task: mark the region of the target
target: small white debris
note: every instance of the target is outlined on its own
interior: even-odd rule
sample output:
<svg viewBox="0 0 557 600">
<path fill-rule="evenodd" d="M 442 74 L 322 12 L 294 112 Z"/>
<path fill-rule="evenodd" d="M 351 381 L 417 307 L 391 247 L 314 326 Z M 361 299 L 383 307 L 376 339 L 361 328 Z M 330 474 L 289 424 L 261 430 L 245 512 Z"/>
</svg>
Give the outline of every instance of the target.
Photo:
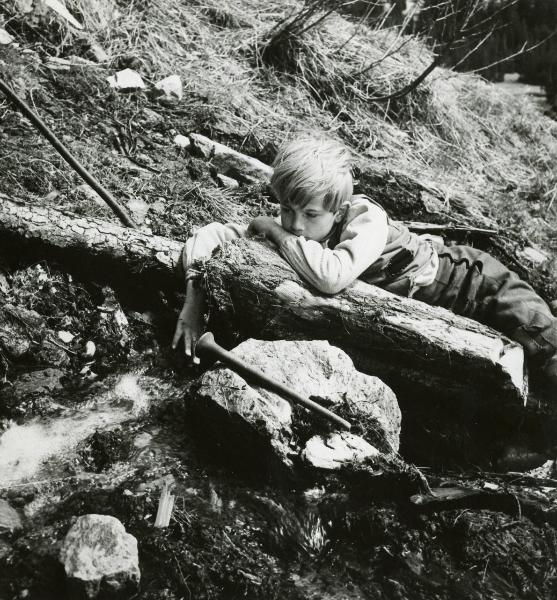
<svg viewBox="0 0 557 600">
<path fill-rule="evenodd" d="M 110 59 L 109 55 L 106 52 L 101 46 L 95 43 L 91 43 L 89 50 L 89 53 L 92 57 L 95 62 L 100 63 L 104 63 L 109 61 Z"/>
<path fill-rule="evenodd" d="M 12 43 L 14 39 L 5 29 L 1 28 L 0 29 L 0 45 L 4 45 Z"/>
<path fill-rule="evenodd" d="M 215 176 L 218 182 L 221 187 L 229 189 L 235 189 L 239 187 L 239 183 L 237 180 L 219 173 Z"/>
<path fill-rule="evenodd" d="M 93 357 L 96 351 L 96 346 L 94 342 L 92 341 L 87 341 L 83 355 L 84 357 L 89 358 Z"/>
<path fill-rule="evenodd" d="M 175 496 L 170 493 L 170 485 L 165 484 L 162 491 L 159 501 L 157 513 L 154 526 L 161 528 L 167 527 L 169 524 L 174 504 Z"/>
<path fill-rule="evenodd" d="M 144 222 L 149 206 L 140 198 L 137 197 L 130 199 L 127 203 L 128 208 L 132 214 L 136 222 L 140 224 Z"/>
<path fill-rule="evenodd" d="M 183 91 L 181 79 L 178 75 L 171 75 L 161 80 L 155 84 L 155 89 L 163 93 L 167 97 L 171 97 L 173 96 L 181 100 L 183 96 Z"/>
<path fill-rule="evenodd" d="M 57 334 L 59 339 L 63 342 L 67 344 L 68 344 L 73 340 L 75 336 L 69 332 L 67 331 L 58 331 Z"/>
<path fill-rule="evenodd" d="M 7 293 L 10 289 L 10 285 L 6 276 L 1 270 L 0 273 L 0 292 Z"/>
<path fill-rule="evenodd" d="M 483 489 L 493 491 L 499 490 L 500 488 L 501 487 L 497 484 L 489 482 L 484 482 L 483 485 Z"/>
<path fill-rule="evenodd" d="M 74 55 L 69 55 L 68 58 L 72 66 L 91 67 L 95 67 L 96 63 L 91 60 L 88 59 L 80 56 Z"/>
<path fill-rule="evenodd" d="M 52 70 L 65 71 L 69 71 L 71 67 L 71 63 L 70 60 L 59 57 L 48 57 L 45 64 L 48 68 Z"/>
<path fill-rule="evenodd" d="M 116 73 L 115 75 L 107 77 L 107 80 L 111 87 L 123 91 L 127 91 L 139 89 L 144 89 L 145 85 L 139 73 L 131 69 L 128 68 Z"/>
<path fill-rule="evenodd" d="M 174 137 L 174 141 L 173 139 L 175 145 L 181 148 L 188 148 L 191 144 L 190 139 L 186 136 L 179 134 Z"/>
</svg>

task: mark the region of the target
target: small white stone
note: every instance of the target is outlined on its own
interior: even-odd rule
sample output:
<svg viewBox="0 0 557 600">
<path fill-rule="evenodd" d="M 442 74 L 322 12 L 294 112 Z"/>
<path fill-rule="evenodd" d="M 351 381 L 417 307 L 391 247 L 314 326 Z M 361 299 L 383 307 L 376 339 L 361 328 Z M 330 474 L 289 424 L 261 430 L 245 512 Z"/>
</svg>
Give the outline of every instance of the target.
<svg viewBox="0 0 557 600">
<path fill-rule="evenodd" d="M 122 91 L 138 89 L 144 89 L 145 85 L 139 73 L 131 69 L 128 68 L 116 73 L 115 75 L 107 77 L 107 80 L 111 87 Z"/>
<path fill-rule="evenodd" d="M 136 197 L 131 199 L 127 202 L 127 205 L 137 223 L 142 224 L 144 221 L 149 207 L 140 197 Z"/>
<path fill-rule="evenodd" d="M 483 485 L 483 489 L 491 491 L 495 491 L 501 488 L 500 487 L 500 486 L 494 483 L 488 482 L 484 482 Z"/>
<path fill-rule="evenodd" d="M 175 136 L 173 141 L 175 145 L 181 148 L 188 148 L 191 144 L 190 139 L 186 136 L 179 134 Z"/>
<path fill-rule="evenodd" d="M 103 585 L 112 595 L 130 588 L 135 589 L 139 583 L 140 575 L 137 542 L 136 538 L 127 532 L 119 520 L 109 515 L 90 514 L 79 516 L 67 534 L 60 552 L 60 558 L 67 576 L 78 589 L 78 597 L 97 598 Z"/>
<path fill-rule="evenodd" d="M 93 357 L 96 351 L 96 346 L 94 342 L 92 341 L 87 341 L 84 352 L 83 351 L 83 356 L 87 358 Z"/>
<path fill-rule="evenodd" d="M 57 334 L 60 340 L 65 343 L 68 344 L 73 340 L 75 336 L 69 332 L 67 331 L 58 331 Z"/>
<path fill-rule="evenodd" d="M 5 29 L 1 28 L 0 29 L 0 45 L 4 45 L 12 43 L 14 39 Z"/>
<path fill-rule="evenodd" d="M 155 84 L 155 89 L 160 91 L 167 97 L 173 96 L 181 100 L 183 96 L 183 91 L 181 79 L 178 75 L 171 75 L 161 80 Z"/>
</svg>

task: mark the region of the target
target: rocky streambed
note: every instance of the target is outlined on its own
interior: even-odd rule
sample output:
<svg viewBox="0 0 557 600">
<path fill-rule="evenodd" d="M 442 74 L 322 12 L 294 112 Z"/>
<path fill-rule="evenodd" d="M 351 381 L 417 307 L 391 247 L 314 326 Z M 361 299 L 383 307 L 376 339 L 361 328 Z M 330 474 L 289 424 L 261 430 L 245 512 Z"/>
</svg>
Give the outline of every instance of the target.
<svg viewBox="0 0 557 600">
<path fill-rule="evenodd" d="M 4 381 L 1 393 L 2 427 L 0 440 L 0 598 L 126 597 L 143 598 L 551 598 L 556 594 L 556 483 L 551 462 L 530 475 L 486 472 L 458 460 L 484 439 L 464 418 L 442 430 L 440 413 L 421 421 L 400 411 L 395 394 L 377 379 L 357 372 L 346 354 L 325 342 L 265 342 L 249 339 L 234 350 L 239 356 L 353 422 L 351 434 L 335 432 L 329 425 L 219 365 L 190 370 L 168 348 L 174 317 L 171 304 L 159 303 L 153 312 L 120 302 L 118 292 L 77 281 L 44 265 L 5 270 L 1 332 Z M 412 465 L 412 438 L 424 441 L 429 435 L 430 465 Z M 174 496 L 167 523 L 159 521 L 161 498 Z M 460 436 L 453 435 L 454 452 L 440 460 L 439 449 L 452 447 L 445 438 L 460 429 Z M 493 466 L 489 453 L 484 456 L 484 470 Z"/>
</svg>

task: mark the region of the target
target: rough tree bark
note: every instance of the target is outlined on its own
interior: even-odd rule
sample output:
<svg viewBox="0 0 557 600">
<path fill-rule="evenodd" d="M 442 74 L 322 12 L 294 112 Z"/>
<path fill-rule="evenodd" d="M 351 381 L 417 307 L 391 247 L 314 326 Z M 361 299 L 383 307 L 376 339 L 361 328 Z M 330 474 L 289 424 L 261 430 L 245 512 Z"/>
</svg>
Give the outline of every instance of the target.
<svg viewBox="0 0 557 600">
<path fill-rule="evenodd" d="M 433 392 L 435 396 L 453 395 L 479 401 L 494 399 L 518 403 L 525 400 L 522 348 L 493 330 L 444 310 L 392 294 L 359 281 L 339 295 L 332 297 L 313 293 L 274 250 L 255 240 L 242 240 L 228 245 L 205 265 L 206 279 L 211 299 L 213 327 L 236 331 L 243 337 L 251 336 L 267 339 L 325 339 L 347 351 L 361 370 L 395 381 L 400 380 Z M 84 219 L 55 210 L 14 202 L 0 195 L 0 235 L 4 248 L 25 247 L 41 257 L 52 257 L 81 271 L 86 267 L 98 276 L 109 274 L 114 278 L 133 278 L 152 288 L 156 286 L 177 289 L 181 284 L 174 271 L 182 243 L 96 219 Z"/>
<path fill-rule="evenodd" d="M 38 207 L 27 203 L 13 201 L 0 193 L 0 242 L 3 252 L 14 252 L 14 246 L 40 258 L 53 258 L 63 264 L 69 265 L 86 274 L 92 273 L 100 279 L 123 280 L 138 280 L 152 287 L 175 288 L 178 283 L 175 270 L 182 246 L 181 242 L 124 227 L 118 224 L 99 219 L 79 217 L 52 208 Z"/>
</svg>

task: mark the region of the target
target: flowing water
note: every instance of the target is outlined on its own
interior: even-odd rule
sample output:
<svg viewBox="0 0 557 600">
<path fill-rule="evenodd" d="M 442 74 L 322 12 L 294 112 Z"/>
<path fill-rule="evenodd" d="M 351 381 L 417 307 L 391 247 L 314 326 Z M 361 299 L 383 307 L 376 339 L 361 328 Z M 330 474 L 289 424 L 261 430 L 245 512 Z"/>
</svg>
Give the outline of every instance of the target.
<svg viewBox="0 0 557 600">
<path fill-rule="evenodd" d="M 80 404 L 78 409 L 67 409 L 54 416 L 35 418 L 21 425 L 13 424 L 0 436 L 0 481 L 2 486 L 8 486 L 23 482 L 40 475 L 44 470 L 49 470 L 49 476 L 56 476 L 48 468 L 51 461 L 60 462 L 60 458 L 71 454 L 78 444 L 99 429 L 106 430 L 124 422 L 136 419 L 148 411 L 150 404 L 150 396 L 142 385 L 140 374 L 127 373 L 110 382 L 110 387 L 93 398 Z"/>
</svg>

